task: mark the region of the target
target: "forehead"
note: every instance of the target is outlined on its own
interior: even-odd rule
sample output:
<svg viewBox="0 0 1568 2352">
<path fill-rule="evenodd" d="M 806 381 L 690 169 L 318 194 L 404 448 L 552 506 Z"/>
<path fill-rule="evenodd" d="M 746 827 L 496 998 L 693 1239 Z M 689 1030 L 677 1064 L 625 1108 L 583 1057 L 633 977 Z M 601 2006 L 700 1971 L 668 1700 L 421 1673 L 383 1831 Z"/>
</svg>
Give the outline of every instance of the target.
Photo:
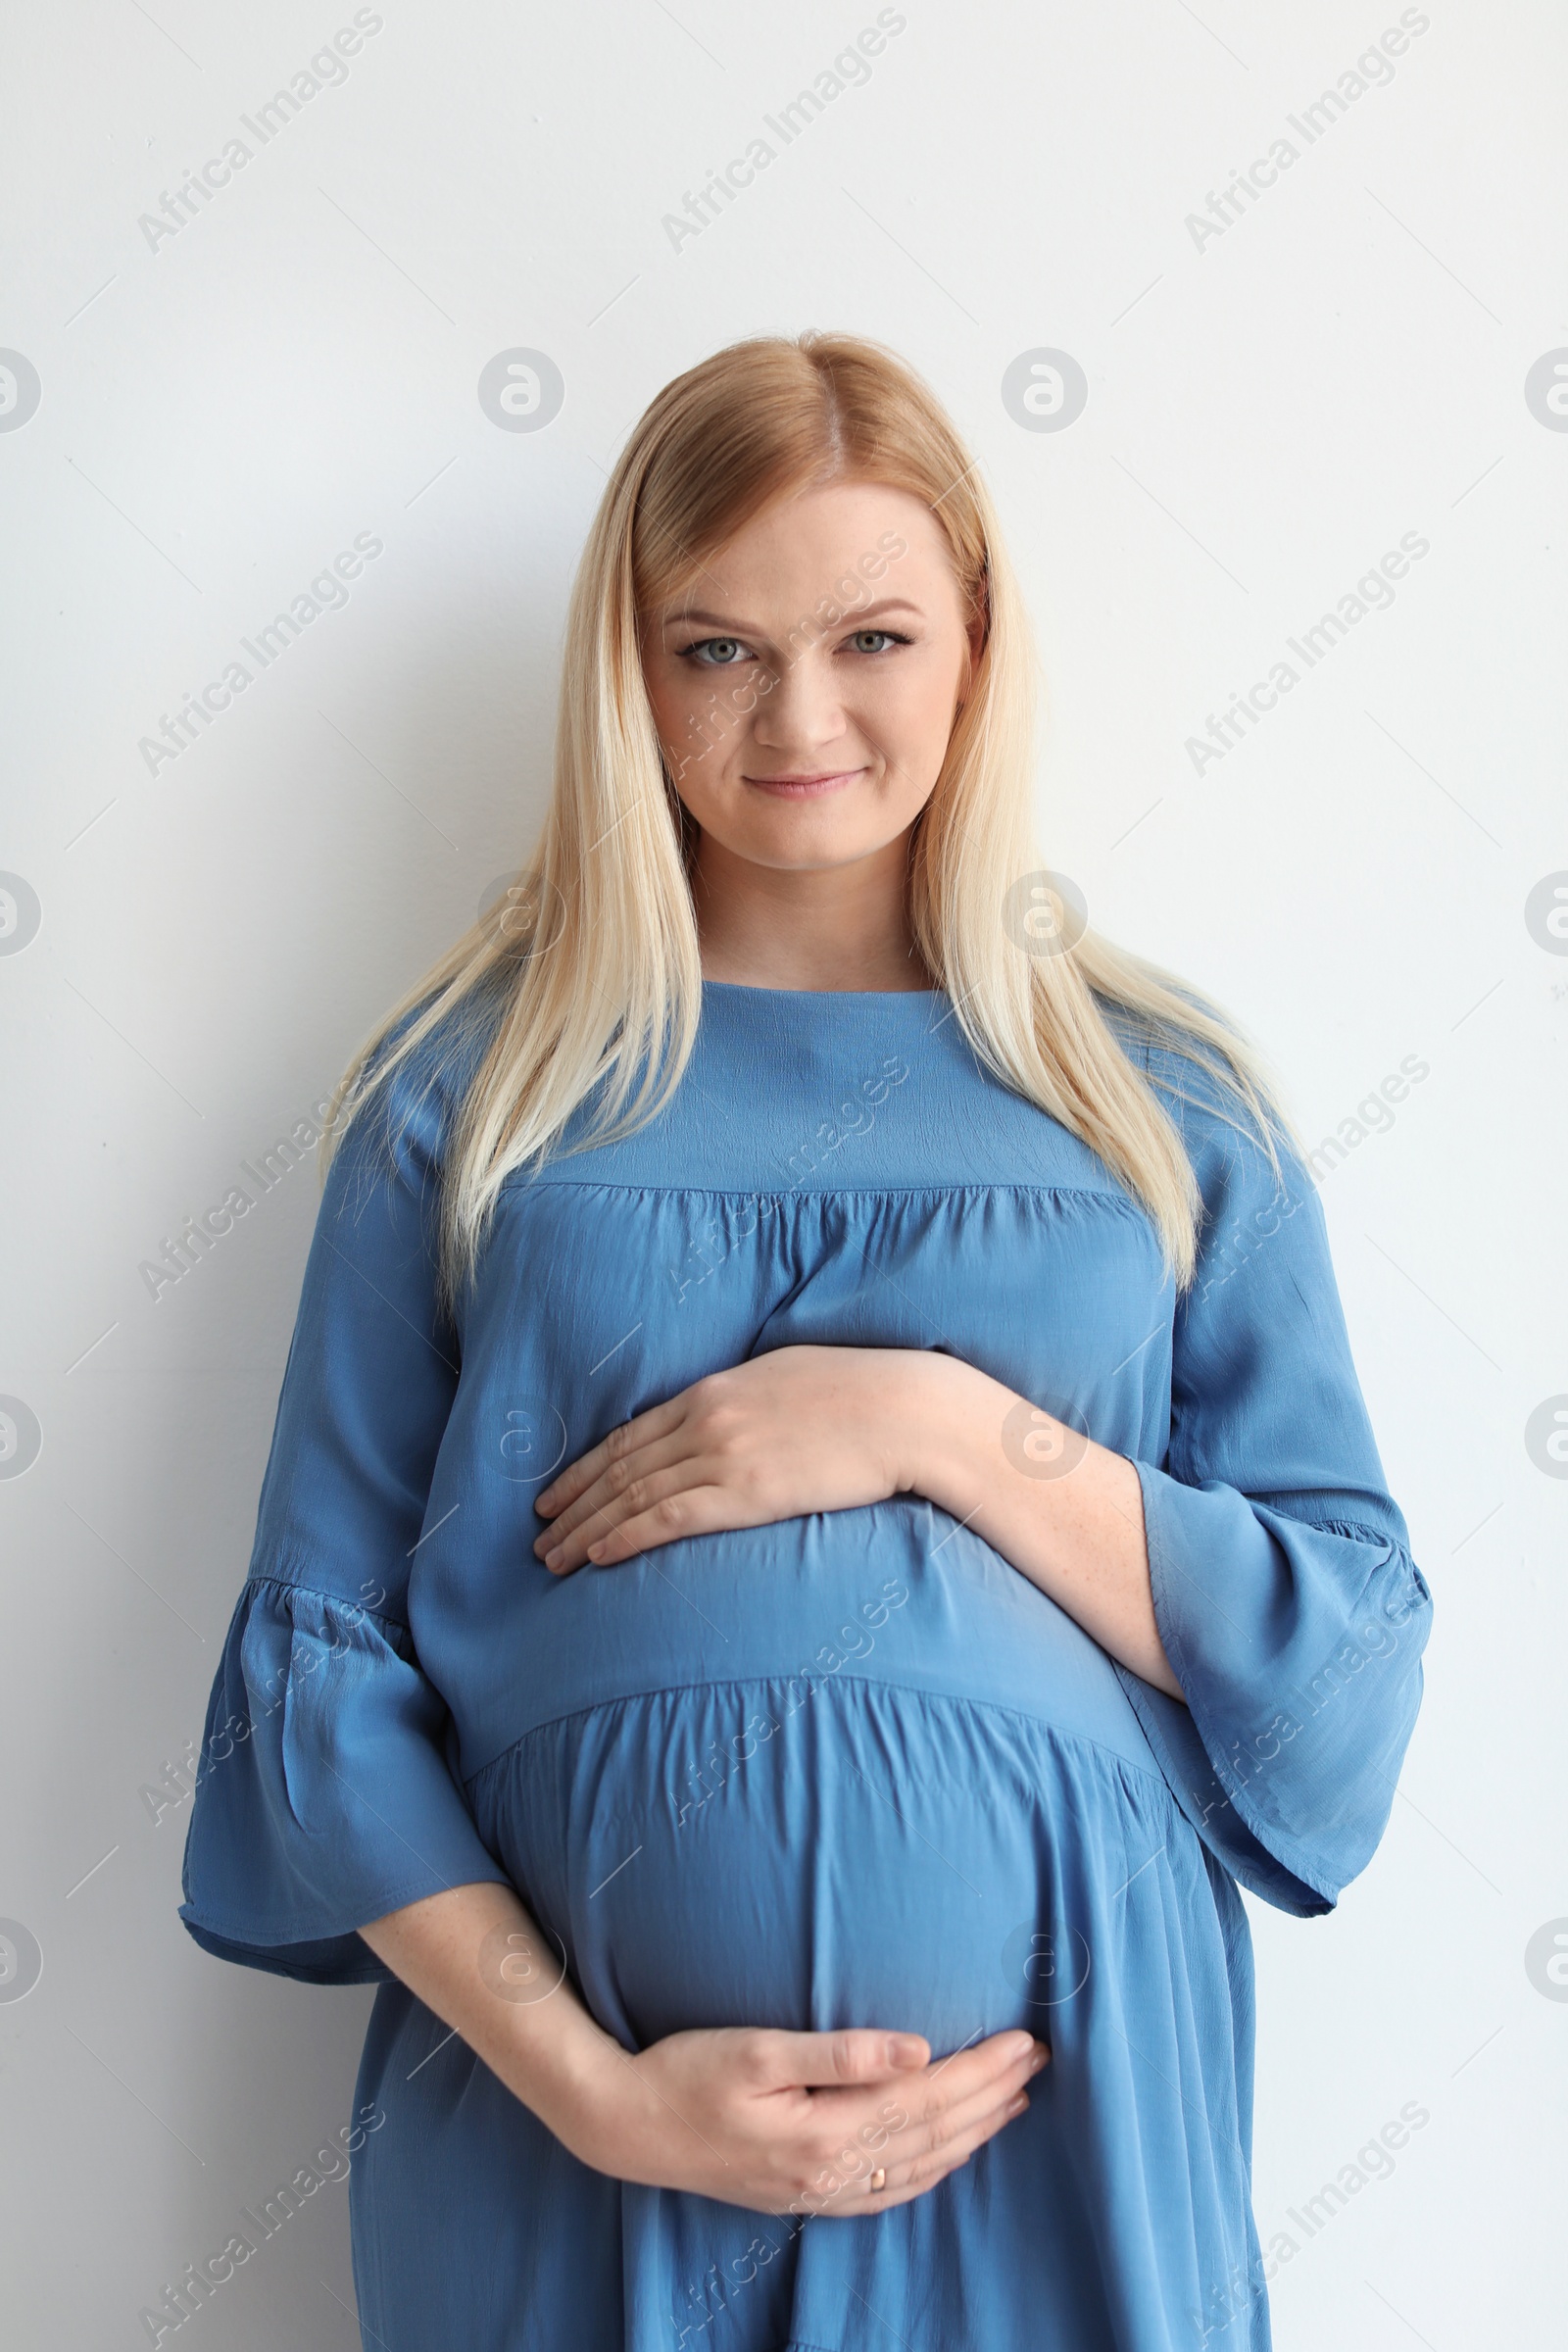
<svg viewBox="0 0 1568 2352">
<path fill-rule="evenodd" d="M 881 582 L 878 593 L 898 595 L 933 609 L 960 602 L 946 537 L 926 502 L 908 491 L 872 482 L 835 482 L 815 485 L 771 502 L 707 557 L 701 568 L 666 601 L 663 610 L 673 613 L 698 603 L 710 609 L 718 598 L 744 600 L 750 612 L 767 613 L 786 607 L 792 613 L 832 593 L 835 583 L 849 574 Z"/>
</svg>

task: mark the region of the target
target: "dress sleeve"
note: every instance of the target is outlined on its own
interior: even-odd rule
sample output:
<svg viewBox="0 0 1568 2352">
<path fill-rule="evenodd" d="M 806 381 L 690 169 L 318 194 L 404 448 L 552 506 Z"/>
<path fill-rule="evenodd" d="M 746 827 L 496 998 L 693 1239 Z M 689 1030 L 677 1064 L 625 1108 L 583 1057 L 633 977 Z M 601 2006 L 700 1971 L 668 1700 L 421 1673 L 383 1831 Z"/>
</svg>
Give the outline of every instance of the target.
<svg viewBox="0 0 1568 2352">
<path fill-rule="evenodd" d="M 355 1932 L 361 1924 L 449 1886 L 507 1878 L 481 1840 L 455 1772 L 456 1742 L 445 1702 L 422 1672 L 408 1625 L 411 1556 L 419 1541 L 435 1460 L 457 1387 L 459 1341 L 435 1300 L 434 1258 L 442 1110 L 435 1096 L 419 1097 L 406 1063 L 352 1121 L 328 1171 L 309 1257 L 263 1486 L 249 1575 L 234 1610 L 211 1695 L 184 1857 L 182 1921 L 203 1947 L 230 1960 L 318 1983 L 387 1982 L 389 1973 Z"/>
<path fill-rule="evenodd" d="M 1326 1912 L 1369 1860 L 1389 1820 L 1397 1773 L 1419 1708 L 1432 1595 L 1410 1553 L 1407 1525 L 1388 1490 L 1353 1366 L 1318 1196 L 1297 1153 L 1281 1139 L 1277 1176 L 1258 1141 L 1216 1118 L 1189 1115 L 1184 1124 L 1205 1209 L 1196 1280 L 1176 1308 L 1169 1446 L 1162 1464 L 1140 1463 L 1155 1619 L 1186 1706 L 1118 1668 L 1176 1798 L 1214 1854 L 1245 1887 L 1298 1916 Z"/>
</svg>

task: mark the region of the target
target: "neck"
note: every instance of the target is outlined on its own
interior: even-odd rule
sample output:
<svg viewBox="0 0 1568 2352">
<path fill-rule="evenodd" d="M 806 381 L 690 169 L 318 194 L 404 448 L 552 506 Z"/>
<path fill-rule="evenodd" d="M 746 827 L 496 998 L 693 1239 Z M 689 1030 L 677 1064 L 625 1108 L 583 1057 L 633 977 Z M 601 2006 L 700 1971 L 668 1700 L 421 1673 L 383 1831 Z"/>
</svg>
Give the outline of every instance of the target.
<svg viewBox="0 0 1568 2352">
<path fill-rule="evenodd" d="M 852 863 L 808 870 L 775 868 L 737 858 L 705 833 L 698 848 L 692 882 L 704 978 L 759 988 L 888 992 L 927 989 L 936 985 L 914 943 L 906 911 L 907 834 Z"/>
</svg>

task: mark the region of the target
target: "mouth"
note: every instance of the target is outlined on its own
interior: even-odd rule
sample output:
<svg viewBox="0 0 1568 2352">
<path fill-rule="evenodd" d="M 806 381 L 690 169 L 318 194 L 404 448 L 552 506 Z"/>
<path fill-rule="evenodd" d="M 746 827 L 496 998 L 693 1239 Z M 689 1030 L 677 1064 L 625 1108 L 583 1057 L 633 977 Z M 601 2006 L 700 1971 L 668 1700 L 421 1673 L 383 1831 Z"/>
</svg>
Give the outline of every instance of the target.
<svg viewBox="0 0 1568 2352">
<path fill-rule="evenodd" d="M 774 776 L 744 775 L 743 781 L 753 788 L 781 799 L 804 800 L 821 796 L 843 788 L 866 771 L 860 768 L 817 774 L 786 774 Z"/>
</svg>

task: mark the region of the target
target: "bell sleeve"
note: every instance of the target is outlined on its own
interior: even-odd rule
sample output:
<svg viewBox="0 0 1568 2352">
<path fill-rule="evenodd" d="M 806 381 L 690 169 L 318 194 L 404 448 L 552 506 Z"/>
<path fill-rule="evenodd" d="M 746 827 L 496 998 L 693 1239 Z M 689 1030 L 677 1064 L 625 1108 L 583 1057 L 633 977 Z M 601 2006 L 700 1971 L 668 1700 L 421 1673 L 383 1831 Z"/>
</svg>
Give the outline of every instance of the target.
<svg viewBox="0 0 1568 2352">
<path fill-rule="evenodd" d="M 185 1849 L 181 1918 L 196 1942 L 224 1959 L 318 1983 L 386 1982 L 390 1974 L 355 1932 L 360 1925 L 447 1887 L 508 1879 L 480 1838 L 456 1773 L 457 1743 L 446 1703 L 422 1672 L 409 1628 L 408 1593 L 436 1458 L 459 1380 L 459 1337 L 436 1303 L 434 1255 L 443 1107 L 438 1092 L 419 1087 L 411 1059 L 370 1098 L 344 1135 L 323 1187 L 261 1494 L 253 1552 L 212 1690 Z"/>
<path fill-rule="evenodd" d="M 1169 1446 L 1161 1462 L 1139 1461 L 1154 1613 L 1185 1705 L 1117 1669 L 1177 1800 L 1218 1861 L 1245 1886 L 1280 1909 L 1302 1916 L 1325 1913 L 1369 1860 L 1385 1829 L 1419 1704 L 1432 1595 L 1411 1556 L 1406 1523 L 1389 1492 L 1355 1374 L 1317 1192 L 1294 1149 L 1278 1138 L 1279 1174 L 1259 1142 L 1205 1107 L 1177 1105 L 1204 1205 L 1197 1277 L 1175 1311 Z"/>
</svg>

